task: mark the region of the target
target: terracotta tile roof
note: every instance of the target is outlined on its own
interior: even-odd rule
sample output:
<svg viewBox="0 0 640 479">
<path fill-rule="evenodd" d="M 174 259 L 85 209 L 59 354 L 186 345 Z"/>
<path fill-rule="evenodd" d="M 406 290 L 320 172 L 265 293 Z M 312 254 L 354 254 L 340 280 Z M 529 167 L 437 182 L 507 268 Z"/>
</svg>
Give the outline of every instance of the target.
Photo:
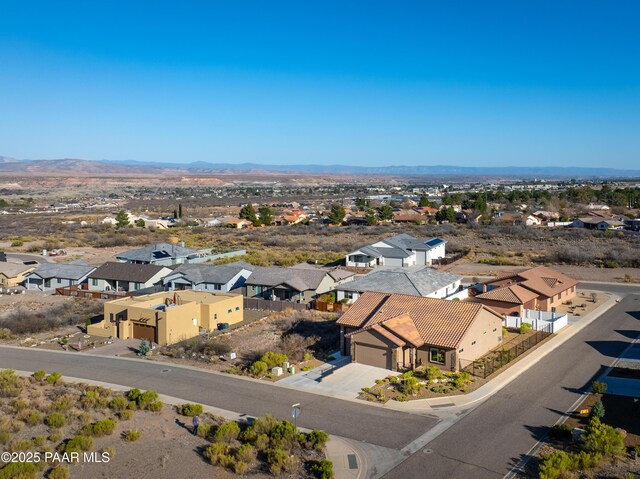
<svg viewBox="0 0 640 479">
<path fill-rule="evenodd" d="M 400 294 L 388 294 L 372 292 L 365 292 L 336 323 L 341 325 L 361 329 L 381 325 L 409 342 L 418 341 L 411 328 L 407 324 L 407 316 L 411 320 L 422 344 L 429 344 L 452 349 L 456 348 L 475 319 L 482 310 L 486 310 L 494 314 L 498 314 L 478 303 L 471 303 L 430 298 Z"/>
<path fill-rule="evenodd" d="M 559 293 L 577 285 L 577 281 L 553 269 L 542 266 L 536 267 L 514 272 L 506 273 L 497 277 L 496 279 L 488 281 L 484 284 L 502 286 L 511 284 L 515 284 L 547 297 L 551 297 Z"/>
<path fill-rule="evenodd" d="M 508 286 L 506 286 L 494 289 L 482 294 L 476 296 L 476 298 L 519 304 L 524 304 L 536 298 L 538 294 L 522 287 L 516 284 Z"/>
<path fill-rule="evenodd" d="M 370 328 L 377 332 L 398 346 L 405 346 L 406 342 L 401 339 L 396 335 L 392 332 L 384 328 L 380 325 L 375 325 Z"/>
</svg>

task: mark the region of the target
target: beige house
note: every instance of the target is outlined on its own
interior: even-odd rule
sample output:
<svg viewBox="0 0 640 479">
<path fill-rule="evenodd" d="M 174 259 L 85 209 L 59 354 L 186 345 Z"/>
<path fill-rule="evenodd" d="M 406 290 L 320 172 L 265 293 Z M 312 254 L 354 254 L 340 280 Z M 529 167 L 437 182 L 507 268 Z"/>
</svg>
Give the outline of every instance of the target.
<svg viewBox="0 0 640 479">
<path fill-rule="evenodd" d="M 104 337 L 116 337 L 122 339 L 146 339 L 161 345 L 173 344 L 197 336 L 202 330 L 207 331 L 216 329 L 219 323 L 235 324 L 243 321 L 243 299 L 241 295 L 226 293 L 215 293 L 200 291 L 187 290 L 183 291 L 163 292 L 135 297 L 128 297 L 104 303 L 104 316 L 102 321 L 88 326 L 88 334 Z"/>
<path fill-rule="evenodd" d="M 340 326 L 341 349 L 343 354 L 351 356 L 352 361 L 393 370 L 412 369 L 419 366 L 437 366 L 445 370 L 457 371 L 502 344 L 502 316 L 479 303 L 470 303 L 409 295 L 365 292 L 336 323 Z"/>
<path fill-rule="evenodd" d="M 25 279 L 26 274 L 34 270 L 37 265 L 26 265 L 21 263 L 5 262 L 0 262 L 0 288 L 10 288 L 19 286 Z"/>
</svg>

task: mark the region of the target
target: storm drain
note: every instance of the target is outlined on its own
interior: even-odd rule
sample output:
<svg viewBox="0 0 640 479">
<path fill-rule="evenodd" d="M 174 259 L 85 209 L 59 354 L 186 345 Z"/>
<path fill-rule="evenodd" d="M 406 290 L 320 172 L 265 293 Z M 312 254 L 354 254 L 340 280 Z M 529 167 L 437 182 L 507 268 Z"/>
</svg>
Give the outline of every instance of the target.
<svg viewBox="0 0 640 479">
<path fill-rule="evenodd" d="M 451 407 L 456 405 L 453 403 L 443 403 L 441 404 L 432 404 L 431 407 L 434 408 Z"/>
<path fill-rule="evenodd" d="M 357 456 L 354 454 L 348 454 L 347 457 L 348 461 L 349 469 L 358 469 Z"/>
<path fill-rule="evenodd" d="M 161 371 L 162 373 L 166 373 L 170 372 L 170 369 L 162 369 Z"/>
</svg>

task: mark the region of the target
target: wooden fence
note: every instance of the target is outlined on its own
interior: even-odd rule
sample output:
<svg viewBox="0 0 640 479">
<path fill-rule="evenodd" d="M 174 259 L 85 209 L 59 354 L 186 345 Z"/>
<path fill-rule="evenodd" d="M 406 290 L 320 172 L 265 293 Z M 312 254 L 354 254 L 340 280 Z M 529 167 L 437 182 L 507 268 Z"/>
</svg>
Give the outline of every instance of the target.
<svg viewBox="0 0 640 479">
<path fill-rule="evenodd" d="M 285 301 L 274 301 L 258 298 L 243 298 L 243 308 L 246 309 L 276 311 L 284 311 L 288 309 L 292 309 L 296 311 L 302 311 L 310 309 L 310 305 Z"/>
</svg>

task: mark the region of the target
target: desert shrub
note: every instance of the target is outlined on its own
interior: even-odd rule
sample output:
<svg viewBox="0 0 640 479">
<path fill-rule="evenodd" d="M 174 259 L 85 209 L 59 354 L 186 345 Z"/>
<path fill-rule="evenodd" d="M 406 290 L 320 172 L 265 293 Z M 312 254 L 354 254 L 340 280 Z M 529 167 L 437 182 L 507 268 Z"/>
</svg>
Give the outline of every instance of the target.
<svg viewBox="0 0 640 479">
<path fill-rule="evenodd" d="M 68 479 L 69 477 L 69 470 L 66 466 L 60 465 L 58 465 L 52 469 L 48 472 L 47 477 L 49 479 Z"/>
<path fill-rule="evenodd" d="M 584 442 L 583 446 L 586 451 L 599 454 L 603 456 L 620 456 L 625 454 L 626 450 L 623 437 L 619 431 L 608 425 L 602 423 L 597 417 L 593 417 L 587 426 L 583 435 Z"/>
<path fill-rule="evenodd" d="M 103 419 L 96 422 L 90 425 L 85 428 L 84 432 L 88 435 L 99 437 L 112 434 L 114 430 L 116 425 L 116 421 L 109 419 Z"/>
<path fill-rule="evenodd" d="M 161 401 L 157 400 L 152 402 L 145 408 L 148 410 L 152 412 L 160 412 L 165 404 Z"/>
<path fill-rule="evenodd" d="M 573 469 L 574 465 L 573 461 L 569 454 L 562 451 L 557 451 L 544 460 L 539 469 L 539 479 L 554 479 L 562 477 L 565 474 Z"/>
<path fill-rule="evenodd" d="M 217 442 L 212 444 L 205 450 L 204 454 L 207 459 L 214 465 L 220 464 L 221 458 L 229 453 L 229 446 L 226 444 Z"/>
<path fill-rule="evenodd" d="M 276 448 L 291 449 L 297 441 L 298 433 L 297 428 L 289 420 L 283 420 L 276 425 L 273 429 L 270 436 L 271 442 Z"/>
<path fill-rule="evenodd" d="M 307 440 L 310 445 L 314 448 L 318 450 L 323 450 L 326 444 L 329 439 L 329 435 L 325 432 L 317 429 L 313 429 L 307 436 Z"/>
<path fill-rule="evenodd" d="M 334 475 L 333 470 L 333 463 L 328 460 L 323 460 L 313 464 L 311 468 L 312 473 L 319 479 L 333 479 Z"/>
<path fill-rule="evenodd" d="M 130 409 L 124 409 L 126 410 L 118 411 L 117 415 L 119 419 L 125 421 L 130 420 L 133 416 L 134 415 L 134 411 Z"/>
<path fill-rule="evenodd" d="M 601 400 L 598 400 L 594 405 L 591 412 L 592 416 L 601 419 L 605 416 L 605 409 L 603 404 Z"/>
<path fill-rule="evenodd" d="M 249 371 L 253 376 L 257 377 L 261 377 L 267 374 L 268 368 L 267 364 L 263 361 L 259 360 L 257 361 L 256 361 L 250 366 Z"/>
<path fill-rule="evenodd" d="M 267 414 L 267 415 L 256 418 L 253 423 L 252 426 L 258 436 L 262 434 L 269 436 L 274 428 L 278 425 L 279 421 L 271 414 Z"/>
<path fill-rule="evenodd" d="M 269 447 L 269 443 L 270 443 L 269 437 L 265 434 L 261 434 L 256 437 L 255 442 L 254 444 L 257 450 L 262 451 L 263 451 Z"/>
<path fill-rule="evenodd" d="M 11 330 L 8 328 L 0 328 L 0 340 L 3 339 L 9 339 L 11 336 Z"/>
<path fill-rule="evenodd" d="M 136 429 L 131 429 L 133 430 L 126 431 L 123 435 L 123 439 L 128 442 L 134 442 L 138 440 L 141 436 L 141 432 L 140 431 Z"/>
<path fill-rule="evenodd" d="M 137 404 L 140 409 L 148 409 L 150 405 L 157 401 L 159 396 L 158 393 L 152 390 L 147 390 L 139 396 L 137 400 L 136 399 Z"/>
<path fill-rule="evenodd" d="M 61 452 L 71 453 L 72 452 L 86 452 L 92 447 L 94 442 L 92 438 L 85 436 L 79 435 L 70 439 L 63 444 L 61 448 Z"/>
<path fill-rule="evenodd" d="M 461 372 L 453 373 L 450 377 L 452 381 L 454 388 L 460 389 L 467 385 L 471 380 L 470 374 L 465 371 L 459 371 Z"/>
<path fill-rule="evenodd" d="M 26 423 L 30 426 L 35 426 L 41 423 L 43 419 L 43 418 L 42 414 L 37 411 L 33 410 L 30 410 L 26 415 L 25 419 L 24 419 Z"/>
<path fill-rule="evenodd" d="M 256 452 L 253 446 L 249 444 L 242 444 L 237 450 L 235 454 L 237 461 L 243 462 L 249 464 L 255 460 L 256 456 Z"/>
<path fill-rule="evenodd" d="M 110 408 L 115 411 L 118 412 L 126 410 L 128 406 L 128 399 L 122 396 L 119 396 L 112 399 L 109 404 L 109 408 Z"/>
<path fill-rule="evenodd" d="M 241 432 L 241 433 L 239 437 L 242 442 L 247 443 L 253 444 L 258 436 L 255 430 L 251 425 Z"/>
<path fill-rule="evenodd" d="M 198 427 L 197 435 L 202 438 L 206 438 L 210 435 L 211 431 L 213 428 L 213 424 L 205 422 L 201 422 Z"/>
<path fill-rule="evenodd" d="M 1 431 L 0 434 L 0 444 L 5 445 L 11 441 L 12 435 L 10 432 L 6 431 Z"/>
<path fill-rule="evenodd" d="M 532 325 L 530 323 L 522 322 L 520 327 L 519 329 L 519 333 L 522 334 L 523 334 L 531 330 L 532 329 Z"/>
<path fill-rule="evenodd" d="M 310 361 L 314 359 L 314 355 L 312 353 L 306 352 L 308 353 L 304 353 L 303 358 L 304 361 Z"/>
<path fill-rule="evenodd" d="M 408 397 L 404 394 L 400 394 L 396 396 L 393 399 L 399 402 L 404 402 L 408 401 Z"/>
<path fill-rule="evenodd" d="M 57 411 L 68 411 L 71 407 L 76 401 L 75 397 L 69 394 L 64 394 L 64 395 L 55 400 L 53 404 L 53 408 Z"/>
<path fill-rule="evenodd" d="M 591 454 L 584 451 L 581 451 L 572 455 L 572 459 L 574 463 L 575 469 L 587 469 L 595 467 L 599 464 L 602 459 L 602 455 L 595 453 L 596 454 Z"/>
<path fill-rule="evenodd" d="M 43 435 L 39 435 L 33 438 L 33 444 L 35 447 L 39 447 L 43 446 L 46 440 L 46 437 Z"/>
<path fill-rule="evenodd" d="M 266 364 L 268 369 L 272 369 L 274 367 L 278 366 L 282 366 L 283 362 L 288 361 L 288 357 L 284 354 L 268 351 L 261 356 L 260 360 Z"/>
<path fill-rule="evenodd" d="M 300 460 L 295 456 L 289 454 L 281 449 L 275 448 L 268 451 L 267 456 L 267 460 L 269 464 L 269 469 L 272 474 L 277 476 L 283 472 L 291 473 L 295 471 L 300 464 Z"/>
<path fill-rule="evenodd" d="M 55 371 L 48 375 L 46 379 L 49 383 L 54 385 L 58 383 L 62 378 L 62 377 L 61 373 Z"/>
<path fill-rule="evenodd" d="M 19 395 L 21 391 L 22 387 L 20 382 L 20 378 L 15 374 L 15 370 L 9 369 L 0 370 L 0 397 L 15 397 Z"/>
<path fill-rule="evenodd" d="M 53 432 L 49 434 L 48 440 L 51 442 L 55 443 L 61 440 L 63 436 L 58 432 Z"/>
<path fill-rule="evenodd" d="M 8 449 L 10 453 L 11 452 L 23 451 L 31 449 L 34 447 L 34 442 L 30 439 L 22 439 L 20 440 L 16 440 L 10 444 Z"/>
<path fill-rule="evenodd" d="M 217 428 L 214 434 L 214 441 L 216 442 L 229 443 L 237 439 L 240 433 L 240 428 L 235 421 L 226 421 Z"/>
<path fill-rule="evenodd" d="M 38 381 L 43 381 L 46 376 L 46 371 L 42 369 L 38 369 L 40 370 L 36 370 L 33 374 L 33 377 Z"/>
<path fill-rule="evenodd" d="M 84 409 L 94 409 L 107 407 L 109 401 L 108 397 L 101 396 L 99 392 L 94 390 L 87 390 L 83 395 L 80 400 L 81 407 Z"/>
<path fill-rule="evenodd" d="M 605 382 L 597 381 L 593 381 L 591 386 L 594 393 L 599 394 L 603 394 L 605 393 L 607 389 L 607 385 Z"/>
<path fill-rule="evenodd" d="M 249 467 L 249 463 L 242 461 L 236 460 L 233 464 L 233 469 L 236 474 L 241 475 L 245 474 Z"/>
<path fill-rule="evenodd" d="M 430 366 L 425 369 L 424 374 L 425 378 L 430 381 L 436 380 L 444 377 L 444 374 L 442 370 L 436 366 Z"/>
<path fill-rule="evenodd" d="M 11 462 L 0 469 L 0 479 L 31 479 L 35 478 L 38 472 L 38 464 L 33 462 Z"/>
<path fill-rule="evenodd" d="M 180 407 L 180 411 L 182 415 L 190 417 L 203 414 L 203 407 L 201 404 L 185 403 Z"/>
<path fill-rule="evenodd" d="M 46 417 L 45 422 L 49 427 L 54 428 L 60 428 L 66 425 L 67 421 L 65 416 L 61 413 L 56 412 L 51 414 Z"/>
<path fill-rule="evenodd" d="M 403 390 L 404 394 L 414 396 L 419 393 L 421 389 L 421 385 L 418 379 L 414 377 L 409 377 L 404 380 L 403 385 Z"/>
<path fill-rule="evenodd" d="M 127 399 L 130 401 L 134 401 L 137 406 L 140 397 L 142 393 L 139 388 L 134 388 L 130 390 L 129 390 L 127 394 Z"/>
<path fill-rule="evenodd" d="M 549 436 L 554 439 L 564 440 L 565 439 L 572 439 L 572 430 L 570 426 L 566 424 L 558 424 L 560 425 L 555 425 L 551 428 L 549 432 Z"/>
</svg>

